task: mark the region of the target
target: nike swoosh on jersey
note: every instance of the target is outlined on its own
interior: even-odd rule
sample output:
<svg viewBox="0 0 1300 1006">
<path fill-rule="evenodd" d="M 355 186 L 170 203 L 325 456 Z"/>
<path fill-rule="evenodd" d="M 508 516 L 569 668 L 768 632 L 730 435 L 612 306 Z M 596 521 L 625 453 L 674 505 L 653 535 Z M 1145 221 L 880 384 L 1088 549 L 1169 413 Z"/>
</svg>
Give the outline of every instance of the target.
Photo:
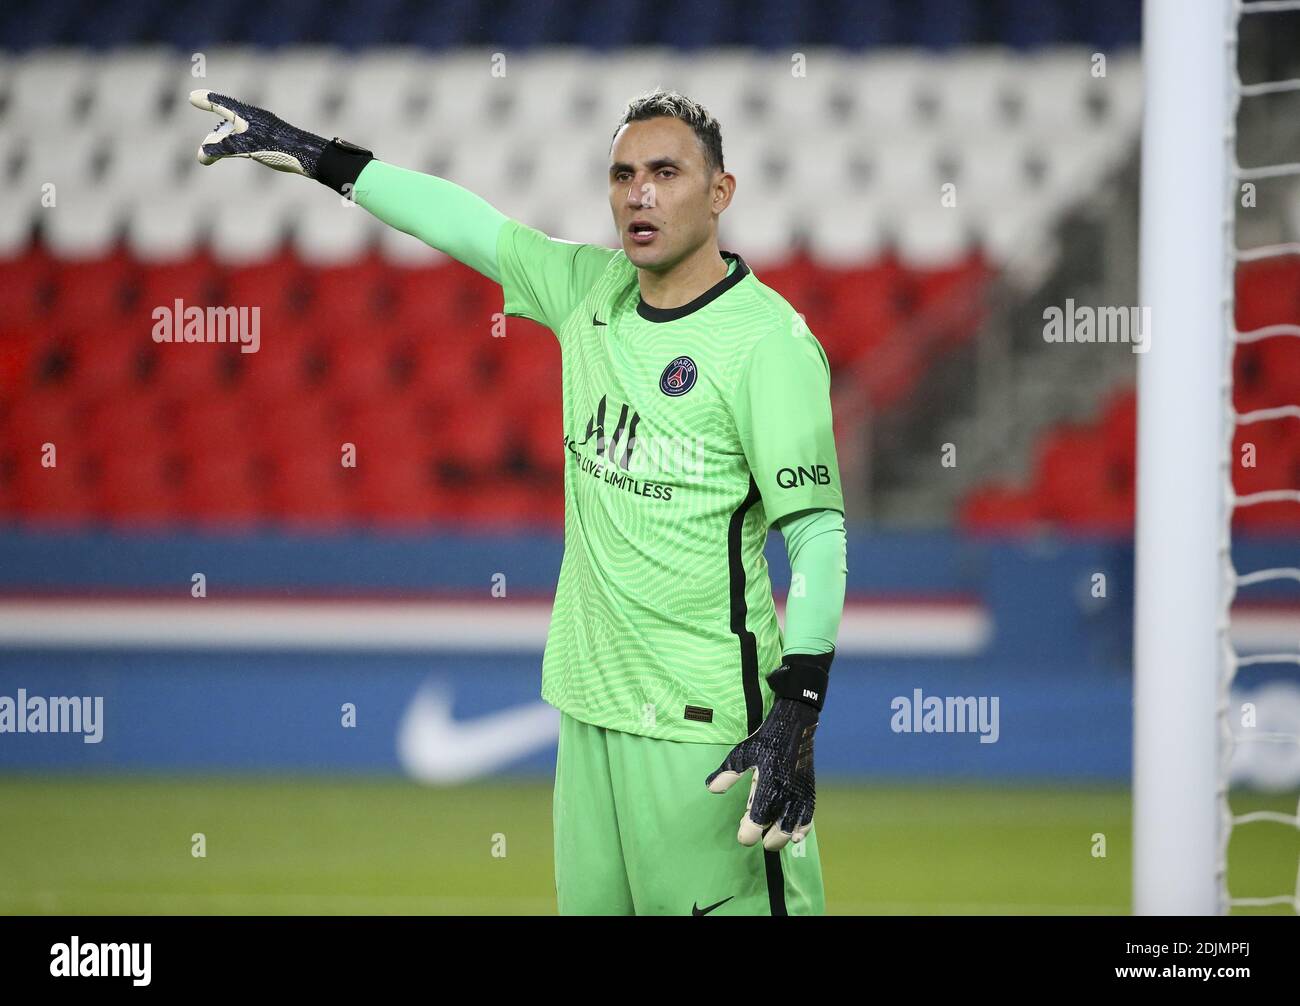
<svg viewBox="0 0 1300 1006">
<path fill-rule="evenodd" d="M 592 321 L 593 325 L 600 326 L 605 326 L 608 324 L 606 322 L 598 320 L 594 312 Z"/>
<path fill-rule="evenodd" d="M 735 896 L 731 896 L 702 909 L 698 906 L 698 902 L 693 903 L 692 916 L 699 916 L 706 915 L 733 899 Z"/>
<path fill-rule="evenodd" d="M 539 702 L 502 710 L 468 720 L 457 721 L 452 714 L 452 695 L 445 687 L 429 684 L 420 689 L 403 715 L 397 732 L 397 755 L 403 769 L 412 777 L 423 782 L 438 784 L 456 783 L 491 774 L 518 759 L 555 743 L 559 735 L 560 713 L 547 703 Z"/>
</svg>

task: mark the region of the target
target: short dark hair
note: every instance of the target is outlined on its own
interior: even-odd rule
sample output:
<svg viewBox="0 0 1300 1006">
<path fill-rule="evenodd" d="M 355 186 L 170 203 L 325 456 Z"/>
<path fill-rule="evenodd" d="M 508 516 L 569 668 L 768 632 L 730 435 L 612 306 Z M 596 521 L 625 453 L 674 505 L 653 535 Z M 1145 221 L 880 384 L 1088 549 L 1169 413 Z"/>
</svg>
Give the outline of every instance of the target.
<svg viewBox="0 0 1300 1006">
<path fill-rule="evenodd" d="M 678 92 L 661 88 L 657 88 L 640 95 L 630 101 L 611 139 L 611 145 L 619 130 L 628 123 L 659 117 L 677 118 L 690 127 L 697 137 L 705 152 L 707 166 L 712 170 L 725 170 L 724 165 L 720 124 L 709 113 L 705 107 Z"/>
</svg>

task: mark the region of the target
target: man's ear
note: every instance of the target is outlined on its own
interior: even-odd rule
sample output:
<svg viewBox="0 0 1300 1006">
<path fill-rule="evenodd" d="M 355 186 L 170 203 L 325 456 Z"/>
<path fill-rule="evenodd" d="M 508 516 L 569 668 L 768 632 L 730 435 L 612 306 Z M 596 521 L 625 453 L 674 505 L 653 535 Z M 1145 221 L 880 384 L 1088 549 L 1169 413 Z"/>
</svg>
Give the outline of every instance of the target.
<svg viewBox="0 0 1300 1006">
<path fill-rule="evenodd" d="M 736 177 L 729 172 L 718 171 L 713 184 L 713 197 L 712 202 L 714 211 L 720 213 L 728 207 L 734 195 L 736 184 Z"/>
</svg>

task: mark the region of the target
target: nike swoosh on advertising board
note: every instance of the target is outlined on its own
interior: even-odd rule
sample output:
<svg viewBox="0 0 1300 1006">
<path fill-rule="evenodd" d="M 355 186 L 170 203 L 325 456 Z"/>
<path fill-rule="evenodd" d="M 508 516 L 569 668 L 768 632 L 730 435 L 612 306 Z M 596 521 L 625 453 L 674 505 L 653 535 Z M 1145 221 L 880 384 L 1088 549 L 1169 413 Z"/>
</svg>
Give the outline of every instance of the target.
<svg viewBox="0 0 1300 1006">
<path fill-rule="evenodd" d="M 456 720 L 452 714 L 452 692 L 443 686 L 429 684 L 421 687 L 403 715 L 397 731 L 397 755 L 403 770 L 417 781 L 436 784 L 453 784 L 492 774 L 514 761 L 556 743 L 559 733 L 560 713 L 544 701 L 497 711 L 468 720 Z"/>
</svg>

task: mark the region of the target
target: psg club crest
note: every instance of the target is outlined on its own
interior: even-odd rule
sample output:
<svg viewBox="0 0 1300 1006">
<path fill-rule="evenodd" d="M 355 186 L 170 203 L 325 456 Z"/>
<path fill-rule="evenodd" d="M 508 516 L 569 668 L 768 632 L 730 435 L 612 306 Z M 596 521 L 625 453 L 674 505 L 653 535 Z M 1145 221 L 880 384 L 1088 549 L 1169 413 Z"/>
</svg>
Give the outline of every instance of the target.
<svg viewBox="0 0 1300 1006">
<path fill-rule="evenodd" d="M 665 394 L 674 397 L 685 395 L 696 383 L 697 371 L 696 365 L 690 357 L 683 356 L 675 359 L 667 366 L 661 375 L 659 386 L 661 391 Z"/>
</svg>

